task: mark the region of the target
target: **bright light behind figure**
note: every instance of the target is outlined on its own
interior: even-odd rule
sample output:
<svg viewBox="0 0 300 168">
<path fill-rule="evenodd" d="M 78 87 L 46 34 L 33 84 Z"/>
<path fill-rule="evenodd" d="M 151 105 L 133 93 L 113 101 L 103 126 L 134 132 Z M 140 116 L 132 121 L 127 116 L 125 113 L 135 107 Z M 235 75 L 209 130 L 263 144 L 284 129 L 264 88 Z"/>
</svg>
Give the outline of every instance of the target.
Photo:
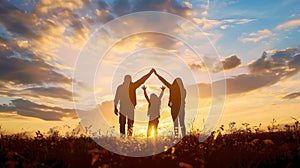
<svg viewBox="0 0 300 168">
<path fill-rule="evenodd" d="M 122 155 L 138 157 L 143 157 L 159 153 L 163 151 L 165 146 L 171 147 L 182 138 L 186 135 L 184 134 L 178 136 L 177 133 L 185 133 L 190 131 L 191 127 L 191 122 L 196 116 L 199 111 L 199 94 L 198 87 L 195 75 L 200 75 L 192 72 L 188 65 L 194 62 L 203 62 L 210 78 L 213 82 L 224 73 L 215 74 L 210 72 L 217 71 L 222 73 L 223 69 L 219 56 L 206 35 L 199 27 L 192 22 L 176 15 L 162 12 L 152 12 L 138 12 L 130 15 L 126 15 L 107 23 L 94 33 L 89 40 L 79 56 L 74 70 L 73 91 L 79 94 L 78 98 L 74 98 L 76 109 L 81 109 L 87 112 L 77 111 L 79 117 L 84 128 L 92 125 L 89 133 L 92 135 L 100 129 L 110 133 L 110 135 L 123 138 L 129 132 L 129 136 L 133 132 L 133 137 L 127 137 L 125 142 L 120 140 L 119 147 L 130 144 L 126 141 L 130 141 L 133 143 L 141 143 L 137 146 L 145 147 L 140 152 L 136 153 L 132 151 L 123 151 L 115 148 L 116 144 L 113 142 L 109 142 L 100 139 L 97 143 L 112 152 Z M 155 148 L 147 145 L 143 146 L 142 141 L 136 141 L 136 131 L 140 125 L 148 125 L 149 118 L 145 117 L 137 117 L 138 115 L 147 116 L 145 112 L 147 108 L 140 108 L 143 111 L 138 111 L 142 100 L 137 97 L 137 103 L 133 105 L 127 102 L 136 101 L 128 99 L 129 94 L 124 94 L 122 97 L 129 110 L 125 110 L 121 113 L 115 112 L 127 117 L 120 118 L 123 124 L 124 118 L 131 119 L 128 121 L 134 121 L 133 128 L 125 131 L 126 133 L 120 133 L 120 127 L 111 125 L 107 118 L 115 121 L 119 121 L 119 117 L 112 112 L 108 113 L 100 104 L 105 105 L 105 102 L 98 102 L 99 98 L 104 98 L 108 95 L 115 95 L 117 89 L 121 84 L 125 90 L 129 83 L 124 82 L 124 76 L 130 77 L 133 83 L 143 78 L 138 72 L 146 71 L 142 75 L 149 76 L 142 84 L 151 84 L 151 78 L 159 78 L 160 83 L 166 85 L 165 92 L 170 92 L 171 85 L 185 95 L 182 102 L 177 101 L 175 105 L 166 106 L 166 113 L 162 114 L 159 120 L 158 128 L 162 131 L 159 137 L 169 137 L 169 141 L 161 141 L 160 145 Z M 165 47 L 153 47 L 145 45 L 135 45 L 140 47 L 125 53 L 116 52 L 112 48 L 125 38 L 130 38 L 134 35 L 143 37 L 148 32 L 165 35 L 160 38 L 172 38 L 173 42 L 178 41 L 173 45 L 180 45 L 179 49 L 187 49 L 191 50 L 193 54 L 189 55 L 182 54 L 178 51 L 171 50 Z M 225 80 L 217 83 L 212 83 L 211 87 L 211 93 L 212 105 L 205 122 L 201 123 L 206 131 L 214 130 L 220 118 L 223 109 L 223 105 L 225 97 Z M 182 112 L 180 117 L 172 118 L 170 108 L 174 108 L 182 110 L 180 104 L 185 104 L 186 114 Z M 162 127 L 168 118 L 175 121 L 165 125 L 165 128 Z M 184 127 L 175 126 L 177 118 Z M 137 92 L 141 89 L 139 84 L 132 93 Z M 162 82 L 160 75 L 164 76 L 168 82 Z M 113 108 L 113 104 L 106 102 L 107 106 Z M 165 76 L 163 72 L 170 74 Z M 162 101 L 168 103 L 167 99 Z M 130 111 L 128 115 L 124 113 Z M 121 93 L 127 93 L 123 90 Z M 133 113 L 131 109 L 135 109 Z M 146 131 L 141 134 L 146 134 Z"/>
<path fill-rule="evenodd" d="M 152 137 L 154 137 L 154 129 L 152 127 L 150 135 Z"/>
</svg>

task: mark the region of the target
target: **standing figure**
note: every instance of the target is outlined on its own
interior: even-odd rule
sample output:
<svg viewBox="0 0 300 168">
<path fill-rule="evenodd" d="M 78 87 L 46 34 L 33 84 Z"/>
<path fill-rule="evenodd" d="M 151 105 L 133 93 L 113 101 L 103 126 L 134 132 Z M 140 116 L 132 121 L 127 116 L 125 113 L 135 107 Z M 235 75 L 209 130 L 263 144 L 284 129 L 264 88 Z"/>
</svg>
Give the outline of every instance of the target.
<svg viewBox="0 0 300 168">
<path fill-rule="evenodd" d="M 144 86 L 143 85 L 144 95 L 148 103 L 148 110 L 147 114 L 149 118 L 147 134 L 147 136 L 148 138 L 151 134 L 152 128 L 154 131 L 154 137 L 158 136 L 157 135 L 157 129 L 159 121 L 160 115 L 160 111 L 161 101 L 165 88 L 163 85 L 161 88 L 161 92 L 158 98 L 157 95 L 153 93 L 150 96 L 150 100 L 149 98 L 146 91 L 146 87 Z"/>
<path fill-rule="evenodd" d="M 150 76 L 154 71 L 154 69 L 150 69 L 152 70 L 147 74 L 135 82 L 132 82 L 132 79 L 130 75 L 125 75 L 123 84 L 119 85 L 116 91 L 116 93 L 114 101 L 114 112 L 117 116 L 119 115 L 120 132 L 121 136 L 121 137 L 125 137 L 125 131 L 126 119 L 127 121 L 128 128 L 127 130 L 127 134 L 128 136 L 132 136 L 133 131 L 134 115 L 134 110 L 137 103 L 136 98 L 136 89 L 142 85 Z M 120 103 L 120 109 L 119 111 L 117 107 L 118 103 Z"/>
<path fill-rule="evenodd" d="M 175 137 L 178 137 L 178 125 L 180 124 L 181 133 L 183 138 L 186 134 L 185 119 L 185 106 L 186 90 L 181 79 L 182 78 L 176 78 L 173 82 L 172 84 L 171 84 L 162 77 L 155 71 L 154 72 L 155 74 L 163 84 L 167 86 L 170 92 L 168 105 L 171 109 L 171 113 L 173 121 Z"/>
</svg>

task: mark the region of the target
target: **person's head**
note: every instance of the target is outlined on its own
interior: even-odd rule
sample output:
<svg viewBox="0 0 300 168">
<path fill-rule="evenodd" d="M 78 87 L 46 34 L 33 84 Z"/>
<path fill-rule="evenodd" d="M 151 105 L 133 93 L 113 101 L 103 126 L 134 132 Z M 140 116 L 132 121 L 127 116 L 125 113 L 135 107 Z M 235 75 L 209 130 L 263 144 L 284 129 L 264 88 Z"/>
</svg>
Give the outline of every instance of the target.
<svg viewBox="0 0 300 168">
<path fill-rule="evenodd" d="M 158 98 L 159 97 L 155 94 L 153 92 L 150 96 L 150 101 L 152 102 L 157 100 Z"/>
<path fill-rule="evenodd" d="M 177 84 L 178 85 L 180 89 L 184 89 L 184 87 L 183 82 L 181 78 L 177 77 L 173 82 L 173 84 L 171 85 Z"/>
<path fill-rule="evenodd" d="M 132 80 L 132 79 L 130 75 L 125 75 L 124 80 L 123 84 L 124 82 L 124 84 L 128 84 L 133 81 Z"/>
</svg>

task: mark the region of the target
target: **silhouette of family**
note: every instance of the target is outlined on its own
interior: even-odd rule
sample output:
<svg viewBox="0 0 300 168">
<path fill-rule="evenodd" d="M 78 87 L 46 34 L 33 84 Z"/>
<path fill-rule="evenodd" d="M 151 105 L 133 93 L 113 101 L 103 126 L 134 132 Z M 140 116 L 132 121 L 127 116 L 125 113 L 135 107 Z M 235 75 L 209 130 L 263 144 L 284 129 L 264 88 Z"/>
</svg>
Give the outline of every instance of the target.
<svg viewBox="0 0 300 168">
<path fill-rule="evenodd" d="M 130 75 L 125 75 L 123 83 L 117 88 L 114 100 L 114 113 L 119 117 L 120 131 L 121 137 L 125 137 L 125 126 L 127 122 L 127 135 L 131 137 L 133 132 L 134 116 L 134 109 L 137 104 L 136 97 L 136 89 L 140 87 L 150 77 L 153 72 L 158 78 L 165 86 L 162 86 L 160 95 L 158 97 L 155 93 L 150 94 L 150 99 L 148 96 L 146 86 L 143 86 L 144 95 L 148 103 L 148 110 L 147 114 L 149 118 L 147 134 L 147 137 L 149 137 L 153 128 L 154 136 L 158 135 L 157 134 L 157 130 L 159 122 L 160 114 L 160 110 L 161 100 L 166 86 L 169 90 L 169 100 L 168 105 L 171 109 L 171 114 L 173 122 L 174 128 L 174 133 L 175 137 L 179 137 L 179 127 L 183 138 L 186 134 L 186 130 L 184 121 L 185 119 L 185 105 L 186 91 L 183 84 L 181 78 L 176 78 L 171 84 L 165 79 L 157 73 L 155 69 L 151 69 L 151 71 L 138 80 L 132 83 L 132 79 Z M 119 103 L 119 110 L 117 107 Z"/>
</svg>

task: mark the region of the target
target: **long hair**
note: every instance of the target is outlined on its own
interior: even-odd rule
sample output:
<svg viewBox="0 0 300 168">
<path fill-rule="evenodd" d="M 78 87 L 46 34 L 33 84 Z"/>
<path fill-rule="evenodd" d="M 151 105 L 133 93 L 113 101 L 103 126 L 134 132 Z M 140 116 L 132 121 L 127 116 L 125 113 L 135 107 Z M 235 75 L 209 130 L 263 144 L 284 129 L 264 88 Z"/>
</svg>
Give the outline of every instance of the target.
<svg viewBox="0 0 300 168">
<path fill-rule="evenodd" d="M 177 78 L 173 81 L 175 82 L 179 85 L 178 86 L 182 92 L 184 89 L 185 89 L 183 83 L 182 79 L 178 77 L 179 78 Z"/>
<path fill-rule="evenodd" d="M 173 101 L 174 101 L 178 103 L 181 102 L 181 104 L 185 102 L 186 95 L 186 91 L 184 87 L 182 79 L 178 77 L 178 78 L 175 79 L 172 84 L 173 88 L 175 89 L 172 95 L 170 93 L 170 100 Z M 173 103 L 175 102 L 171 102 Z"/>
</svg>

